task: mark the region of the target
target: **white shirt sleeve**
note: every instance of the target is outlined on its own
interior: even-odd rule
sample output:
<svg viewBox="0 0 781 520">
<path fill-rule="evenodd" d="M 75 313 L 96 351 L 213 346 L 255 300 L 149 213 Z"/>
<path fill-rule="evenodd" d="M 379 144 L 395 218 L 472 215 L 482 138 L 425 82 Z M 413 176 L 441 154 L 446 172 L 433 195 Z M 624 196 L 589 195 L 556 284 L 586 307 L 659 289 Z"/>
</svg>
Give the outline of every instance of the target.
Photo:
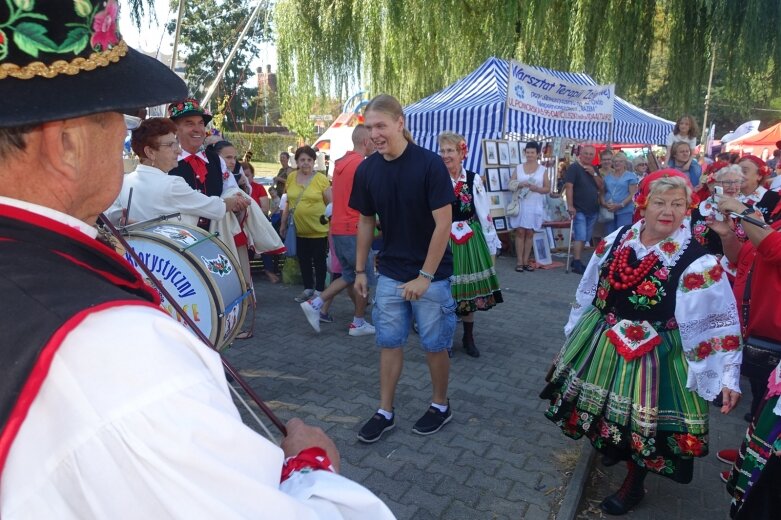
<svg viewBox="0 0 781 520">
<path fill-rule="evenodd" d="M 121 200 L 121 192 L 120 194 L 111 206 L 105 211 L 105 215 L 114 226 L 118 226 L 120 220 L 122 216 L 123 208 Z"/>
<path fill-rule="evenodd" d="M 181 325 L 155 308 L 127 305 L 91 314 L 69 334 L 56 354 L 48 374 L 9 453 L 0 486 L 0 515 L 5 520 L 28 518 L 88 519 L 95 518 L 259 519 L 264 518 L 327 519 L 394 518 L 385 505 L 368 490 L 345 478 L 322 470 L 291 477 L 282 487 L 279 483 L 284 454 L 282 450 L 243 424 L 231 399 L 219 358 Z"/>
<path fill-rule="evenodd" d="M 569 318 L 564 330 L 565 335 L 568 337 L 583 315 L 589 310 L 593 308 L 592 303 L 596 295 L 600 270 L 602 265 L 608 257 L 608 253 L 620 230 L 619 228 L 599 243 L 587 266 L 576 291 L 575 301 L 572 305 Z M 598 251 L 602 251 L 601 255 Z"/>
<path fill-rule="evenodd" d="M 739 393 L 740 366 L 742 361 L 742 341 L 737 307 L 732 289 L 716 258 L 710 254 L 696 260 L 686 269 L 681 277 L 677 291 L 675 317 L 678 324 L 683 348 L 689 364 L 687 388 L 696 392 L 706 400 L 711 401 L 718 395 L 724 386 Z"/>
<path fill-rule="evenodd" d="M 172 212 L 179 212 L 183 214 L 196 216 L 211 219 L 220 219 L 226 214 L 226 205 L 220 196 L 207 196 L 191 188 L 183 178 L 172 176 L 174 181 L 169 184 L 170 190 L 168 194 L 168 199 Z"/>
<path fill-rule="evenodd" d="M 499 240 L 491 218 L 490 217 L 490 212 L 488 196 L 485 190 L 482 179 L 479 174 L 476 174 L 473 183 L 473 200 L 476 214 L 482 227 L 483 233 L 491 255 L 495 255 L 498 250 L 502 248 Z"/>
<path fill-rule="evenodd" d="M 235 179 L 232 172 L 230 172 L 224 159 L 220 156 L 220 165 L 223 177 L 223 191 L 226 191 L 230 189 L 239 188 L 238 184 Z"/>
</svg>

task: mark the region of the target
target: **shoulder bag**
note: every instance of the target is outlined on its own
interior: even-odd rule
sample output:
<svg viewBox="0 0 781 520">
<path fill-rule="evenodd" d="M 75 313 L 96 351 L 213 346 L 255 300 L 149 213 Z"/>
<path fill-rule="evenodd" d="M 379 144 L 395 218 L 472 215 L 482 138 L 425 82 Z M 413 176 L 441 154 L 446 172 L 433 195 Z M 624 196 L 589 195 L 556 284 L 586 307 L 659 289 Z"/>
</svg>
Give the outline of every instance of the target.
<svg viewBox="0 0 781 520">
<path fill-rule="evenodd" d="M 751 288 L 754 266 L 756 262 L 756 257 L 748 275 L 744 291 L 741 309 L 743 318 L 744 336 L 743 359 L 740 373 L 746 377 L 766 380 L 781 360 L 781 342 L 756 336 L 746 336 L 749 320 L 751 297 Z"/>
<path fill-rule="evenodd" d="M 286 250 L 286 256 L 291 257 L 297 257 L 297 249 L 296 245 L 297 241 L 297 236 L 294 218 L 295 211 L 311 181 L 311 180 L 302 190 L 296 201 L 295 205 L 288 208 L 288 217 L 286 234 L 284 239 L 284 243 Z"/>
</svg>

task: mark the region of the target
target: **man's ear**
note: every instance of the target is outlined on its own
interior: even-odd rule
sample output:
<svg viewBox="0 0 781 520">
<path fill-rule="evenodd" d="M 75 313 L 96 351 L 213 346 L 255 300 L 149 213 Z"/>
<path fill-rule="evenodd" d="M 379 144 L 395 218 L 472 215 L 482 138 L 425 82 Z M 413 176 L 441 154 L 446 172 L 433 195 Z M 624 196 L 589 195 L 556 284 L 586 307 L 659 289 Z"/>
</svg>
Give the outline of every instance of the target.
<svg viewBox="0 0 781 520">
<path fill-rule="evenodd" d="M 76 179 L 79 169 L 79 164 L 83 162 L 86 145 L 84 141 L 83 117 L 71 120 L 54 121 L 43 123 L 41 127 L 41 138 L 39 150 L 41 162 L 45 165 L 49 175 L 54 175 L 71 180 Z"/>
</svg>

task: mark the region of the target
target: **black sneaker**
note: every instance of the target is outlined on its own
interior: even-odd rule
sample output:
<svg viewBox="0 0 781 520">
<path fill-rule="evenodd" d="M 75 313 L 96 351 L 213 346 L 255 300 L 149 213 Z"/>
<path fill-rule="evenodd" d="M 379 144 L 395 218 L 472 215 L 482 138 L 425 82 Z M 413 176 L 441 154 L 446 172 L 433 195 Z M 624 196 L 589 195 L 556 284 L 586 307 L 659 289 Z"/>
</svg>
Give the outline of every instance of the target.
<svg viewBox="0 0 781 520">
<path fill-rule="evenodd" d="M 572 264 L 571 271 L 577 274 L 584 274 L 586 267 L 580 260 L 573 260 Z"/>
<path fill-rule="evenodd" d="M 430 406 L 426 413 L 416 422 L 412 429 L 413 433 L 421 435 L 430 435 L 438 431 L 447 423 L 452 419 L 452 411 L 448 401 L 448 408 L 446 412 L 441 412 L 433 406 Z"/>
<path fill-rule="evenodd" d="M 395 412 L 390 420 L 386 419 L 381 413 L 375 413 L 373 417 L 367 421 L 361 429 L 357 436 L 359 440 L 365 443 L 373 443 L 379 440 L 384 432 L 391 430 L 395 427 Z"/>
</svg>

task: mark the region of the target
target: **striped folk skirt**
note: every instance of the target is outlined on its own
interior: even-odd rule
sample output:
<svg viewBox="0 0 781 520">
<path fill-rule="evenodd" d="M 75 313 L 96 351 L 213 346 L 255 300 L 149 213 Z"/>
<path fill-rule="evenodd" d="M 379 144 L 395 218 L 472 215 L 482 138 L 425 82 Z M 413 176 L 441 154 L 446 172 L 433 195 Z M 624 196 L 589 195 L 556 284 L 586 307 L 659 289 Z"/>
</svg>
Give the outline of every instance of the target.
<svg viewBox="0 0 781 520">
<path fill-rule="evenodd" d="M 744 440 L 740 448 L 738 458 L 732 470 L 727 483 L 727 490 L 733 497 L 730 514 L 734 518 L 748 518 L 759 520 L 766 518 L 777 518 L 781 511 L 772 511 L 768 509 L 777 508 L 781 498 L 779 491 L 781 487 L 781 464 L 778 460 L 772 461 L 773 451 L 781 449 L 781 417 L 772 412 L 780 397 L 776 396 L 763 401 L 759 408 L 755 421 L 749 426 Z M 771 473 L 769 467 L 769 461 L 775 465 Z M 758 486 L 761 476 L 762 481 Z"/>
<path fill-rule="evenodd" d="M 559 354 L 547 379 L 549 383 L 539 396 L 552 402 L 545 416 L 558 425 L 566 436 L 577 439 L 585 435 L 597 450 L 615 459 L 632 461 L 648 470 L 682 483 L 690 483 L 693 473 L 693 458 L 708 455 L 708 406 L 705 400 L 686 388 L 688 366 L 683 351 L 678 331 L 658 330 L 662 342 L 651 351 L 628 362 L 618 353 L 606 334 L 610 328 L 598 310 L 592 309 L 581 318 Z"/>
<path fill-rule="evenodd" d="M 453 275 L 451 283 L 452 294 L 457 303 L 456 314 L 463 315 L 479 310 L 488 310 L 503 301 L 496 272 L 480 223 L 476 219 L 468 223 L 474 234 L 464 243 L 460 244 L 451 238 L 449 242 L 453 258 Z"/>
</svg>

